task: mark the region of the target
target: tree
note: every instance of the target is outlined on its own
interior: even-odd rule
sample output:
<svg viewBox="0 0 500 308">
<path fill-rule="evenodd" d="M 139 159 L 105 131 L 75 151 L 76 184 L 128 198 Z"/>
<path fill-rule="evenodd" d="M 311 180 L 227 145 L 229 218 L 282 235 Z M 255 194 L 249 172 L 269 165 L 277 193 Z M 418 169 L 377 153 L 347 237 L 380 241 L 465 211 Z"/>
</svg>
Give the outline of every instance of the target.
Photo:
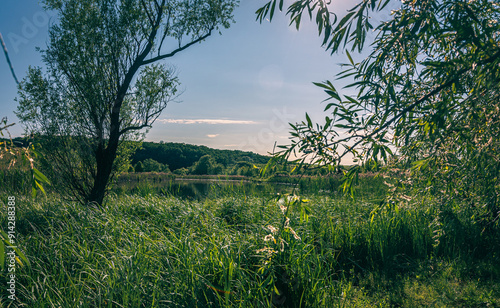
<svg viewBox="0 0 500 308">
<path fill-rule="evenodd" d="M 500 7 L 496 1 L 433 0 L 409 1 L 362 0 L 343 16 L 338 16 L 330 12 L 330 0 L 300 0 L 292 3 L 286 12 L 298 29 L 303 14 L 314 17 L 325 48 L 333 53 L 345 47 L 358 51 L 367 50 L 365 44 L 368 30 L 375 29 L 376 36 L 365 59 L 357 63 L 346 48 L 349 63 L 343 65 L 338 78 L 352 77 L 355 81 L 347 86 L 358 90 L 355 96 L 341 95 L 330 80 L 315 84 L 327 93 L 325 112 L 329 112 L 324 124 L 314 124 L 306 113 L 306 121 L 292 125 L 293 144 L 282 147 L 276 157 L 287 158 L 298 155 L 297 163 L 309 159 L 314 163 L 338 167 L 342 158 L 350 155 L 366 166 L 412 167 L 411 181 L 421 194 L 432 194 L 443 209 L 456 205 L 473 211 L 474 217 L 483 217 L 488 224 L 498 220 L 500 187 L 500 142 L 497 137 L 500 129 L 500 35 Z M 267 15 L 271 20 L 276 9 L 283 10 L 283 0 L 273 0 L 257 11 L 257 18 L 262 21 Z M 371 16 L 388 9 L 389 5 L 396 6 L 388 20 L 372 25 Z M 349 170 L 346 185 L 351 181 L 359 168 Z"/>
<path fill-rule="evenodd" d="M 142 162 L 140 160 L 135 166 L 134 171 L 137 172 L 144 172 L 144 166 Z"/>
<path fill-rule="evenodd" d="M 157 161 L 153 159 L 147 159 L 143 161 L 144 170 L 142 171 L 147 172 L 164 172 L 168 173 L 170 171 L 167 165 L 160 163 Z"/>
<path fill-rule="evenodd" d="M 187 168 L 183 167 L 178 169 L 177 169 L 173 171 L 174 174 L 183 176 L 188 175 L 189 171 Z"/>
<path fill-rule="evenodd" d="M 238 161 L 233 167 L 231 171 L 231 174 L 236 175 L 249 176 L 247 177 L 257 176 L 259 172 L 259 169 L 253 164 L 247 161 Z"/>
<path fill-rule="evenodd" d="M 190 173 L 197 175 L 208 175 L 221 174 L 223 168 L 221 164 L 218 164 L 212 156 L 207 154 L 207 155 L 202 156 L 192 167 L 192 172 Z"/>
<path fill-rule="evenodd" d="M 19 106 L 17 115 L 28 129 L 45 137 L 43 146 L 49 164 L 64 190 L 82 203 L 94 202 L 101 205 L 111 180 L 127 160 L 134 148 L 128 140 L 140 140 L 169 103 L 176 97 L 178 82 L 174 70 L 159 62 L 172 56 L 208 38 L 214 31 L 229 27 L 237 0 L 230 0 L 44 0 L 45 9 L 58 11 L 58 21 L 50 27 L 47 49 L 42 51 L 43 60 L 47 67 L 47 74 L 43 73 L 41 68 L 31 68 L 19 88 Z"/>
</svg>

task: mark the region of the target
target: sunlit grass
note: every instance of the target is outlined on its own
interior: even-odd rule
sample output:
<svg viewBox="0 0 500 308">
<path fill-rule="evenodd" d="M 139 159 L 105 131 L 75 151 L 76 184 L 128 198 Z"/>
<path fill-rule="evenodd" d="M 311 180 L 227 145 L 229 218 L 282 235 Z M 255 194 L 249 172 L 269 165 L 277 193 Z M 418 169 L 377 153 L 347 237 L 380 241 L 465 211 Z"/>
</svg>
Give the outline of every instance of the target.
<svg viewBox="0 0 500 308">
<path fill-rule="evenodd" d="M 481 255 L 468 260 L 460 249 L 441 249 L 437 246 L 432 222 L 437 214 L 433 210 L 423 207 L 383 207 L 373 216 L 374 203 L 322 196 L 312 197 L 307 204 L 310 210 L 308 220 L 301 219 L 299 211 L 289 212 L 290 224 L 301 239 L 296 241 L 289 233 L 282 251 L 275 254 L 270 264 L 267 253 L 256 253 L 270 244 L 262 239 L 269 234 L 268 224 L 279 228 L 283 220 L 283 215 L 273 196 L 262 197 L 239 194 L 223 194 L 219 191 L 203 201 L 188 201 L 172 197 L 156 196 L 112 196 L 102 210 L 87 208 L 52 197 L 35 200 L 19 200 L 17 206 L 17 230 L 20 246 L 32 262 L 31 268 L 18 269 L 17 284 L 18 303 L 30 307 L 315 307 L 418 307 L 427 306 L 450 307 L 498 307 L 500 303 L 499 270 L 495 265 L 499 256 L 493 244 L 489 256 Z M 0 303 L 5 306 L 10 302 L 2 292 Z M 2 207 L 1 224 L 7 221 Z M 5 274 L 0 283 L 5 285 Z"/>
</svg>

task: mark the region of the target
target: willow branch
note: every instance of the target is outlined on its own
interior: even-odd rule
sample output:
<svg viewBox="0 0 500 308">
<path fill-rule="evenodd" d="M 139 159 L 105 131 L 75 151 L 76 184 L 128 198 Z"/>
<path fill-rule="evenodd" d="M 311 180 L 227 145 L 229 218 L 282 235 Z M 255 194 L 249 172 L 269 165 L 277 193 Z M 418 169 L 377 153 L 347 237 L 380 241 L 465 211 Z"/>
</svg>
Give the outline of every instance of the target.
<svg viewBox="0 0 500 308">
<path fill-rule="evenodd" d="M 204 40 L 211 35 L 213 28 L 211 28 L 208 32 L 208 33 L 202 36 L 195 40 L 194 40 L 187 44 L 183 46 L 178 48 L 171 52 L 167 54 L 165 54 L 146 60 L 142 61 L 142 65 L 146 65 L 160 60 L 174 56 L 177 53 L 186 49 L 191 46 Z"/>
</svg>

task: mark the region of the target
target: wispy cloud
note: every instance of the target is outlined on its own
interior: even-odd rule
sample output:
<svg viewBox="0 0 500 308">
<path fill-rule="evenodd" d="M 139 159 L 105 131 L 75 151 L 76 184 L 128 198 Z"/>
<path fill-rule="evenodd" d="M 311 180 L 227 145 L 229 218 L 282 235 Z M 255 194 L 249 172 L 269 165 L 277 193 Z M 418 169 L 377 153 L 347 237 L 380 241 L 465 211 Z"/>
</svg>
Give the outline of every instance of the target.
<svg viewBox="0 0 500 308">
<path fill-rule="evenodd" d="M 220 124 L 238 124 L 251 125 L 258 124 L 258 122 L 254 121 L 244 120 L 240 120 L 220 119 L 161 119 L 157 121 L 165 124 L 169 123 L 174 124 L 209 124 L 213 125 Z"/>
<path fill-rule="evenodd" d="M 207 134 L 207 137 L 212 138 L 214 138 L 220 135 L 218 134 Z"/>
</svg>

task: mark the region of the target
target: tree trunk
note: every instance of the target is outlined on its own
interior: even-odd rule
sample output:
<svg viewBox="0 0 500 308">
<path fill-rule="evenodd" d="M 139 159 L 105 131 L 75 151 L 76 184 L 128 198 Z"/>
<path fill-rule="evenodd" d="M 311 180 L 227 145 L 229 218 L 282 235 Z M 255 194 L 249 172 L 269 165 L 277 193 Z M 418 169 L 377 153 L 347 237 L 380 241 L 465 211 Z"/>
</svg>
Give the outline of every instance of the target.
<svg viewBox="0 0 500 308">
<path fill-rule="evenodd" d="M 107 189 L 108 184 L 116 156 L 120 138 L 122 134 L 120 130 L 120 113 L 125 96 L 133 78 L 141 66 L 145 64 L 144 60 L 149 53 L 153 45 L 154 38 L 156 37 L 158 27 L 161 21 L 162 11 L 161 9 L 154 28 L 149 37 L 149 42 L 142 53 L 137 57 L 125 76 L 123 83 L 120 86 L 115 101 L 111 110 L 110 119 L 110 133 L 108 145 L 104 148 L 104 142 L 102 139 L 95 154 L 96 158 L 97 171 L 94 185 L 88 198 L 87 202 L 94 202 L 102 206 Z M 165 2 L 163 1 L 162 7 Z"/>
<path fill-rule="evenodd" d="M 102 206 L 106 192 L 107 183 L 108 183 L 112 168 L 112 160 L 110 165 L 109 155 L 105 149 L 100 145 L 95 154 L 96 156 L 96 166 L 97 170 L 96 175 L 92 189 L 90 194 L 87 199 L 87 203 L 96 203 Z"/>
<path fill-rule="evenodd" d="M 103 204 L 113 167 L 113 164 L 117 155 L 117 151 L 119 142 L 119 134 L 117 130 L 114 134 L 112 133 L 106 149 L 101 141 L 95 153 L 96 157 L 96 165 L 97 169 L 96 176 L 94 180 L 94 184 L 90 194 L 87 199 L 87 203 L 96 203 L 100 206 L 104 205 Z"/>
</svg>

